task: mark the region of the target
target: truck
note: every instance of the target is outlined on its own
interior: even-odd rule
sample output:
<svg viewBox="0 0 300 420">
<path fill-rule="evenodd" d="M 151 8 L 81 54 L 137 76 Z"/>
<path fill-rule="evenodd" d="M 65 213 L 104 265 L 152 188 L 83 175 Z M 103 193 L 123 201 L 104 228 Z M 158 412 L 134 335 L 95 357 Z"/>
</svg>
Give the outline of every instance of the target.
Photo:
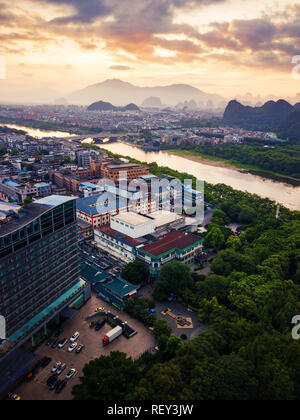
<svg viewBox="0 0 300 420">
<path fill-rule="evenodd" d="M 103 339 L 103 345 L 106 346 L 108 345 L 116 339 L 123 333 L 123 330 L 119 325 L 112 330 L 106 334 L 106 335 Z"/>
</svg>

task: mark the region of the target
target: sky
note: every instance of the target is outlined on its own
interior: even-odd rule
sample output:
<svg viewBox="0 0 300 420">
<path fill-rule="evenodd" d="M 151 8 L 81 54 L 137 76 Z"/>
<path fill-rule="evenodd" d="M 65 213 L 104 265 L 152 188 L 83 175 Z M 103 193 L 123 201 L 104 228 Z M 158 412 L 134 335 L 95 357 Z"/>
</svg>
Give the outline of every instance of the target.
<svg viewBox="0 0 300 420">
<path fill-rule="evenodd" d="M 217 93 L 229 99 L 249 92 L 263 98 L 272 95 L 285 98 L 295 96 L 300 90 L 300 77 L 292 76 L 292 58 L 300 55 L 300 1 L 282 0 L 13 0 L 0 0 L 0 100 L 14 102 L 52 100 L 92 84 L 115 78 L 141 86 L 168 85 L 174 83 L 190 84 L 209 93 Z"/>
</svg>

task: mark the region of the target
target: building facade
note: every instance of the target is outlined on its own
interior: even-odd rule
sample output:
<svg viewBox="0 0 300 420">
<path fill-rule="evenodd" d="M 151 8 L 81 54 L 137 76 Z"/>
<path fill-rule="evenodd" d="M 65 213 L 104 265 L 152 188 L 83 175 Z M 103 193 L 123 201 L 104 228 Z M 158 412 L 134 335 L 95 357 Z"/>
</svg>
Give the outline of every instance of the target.
<svg viewBox="0 0 300 420">
<path fill-rule="evenodd" d="M 79 293 L 85 288 L 86 282 L 81 277 L 76 216 L 76 210 L 75 199 L 71 197 L 50 196 L 22 208 L 14 220 L 7 224 L 0 225 L 0 314 L 6 318 L 6 334 L 10 342 L 15 343 L 27 336 L 40 324 L 44 323 L 50 317 L 57 313 L 62 306 L 66 305 Z"/>
<path fill-rule="evenodd" d="M 144 246 L 137 249 L 137 258 L 139 259 L 149 266 L 150 272 L 150 277 L 153 279 L 157 278 L 160 268 L 165 264 L 176 260 L 186 264 L 193 264 L 197 255 L 200 253 L 203 248 L 203 239 L 194 235 L 176 231 L 172 231 L 159 240 Z"/>
<path fill-rule="evenodd" d="M 140 242 L 134 239 L 114 230 L 108 226 L 104 226 L 94 230 L 94 239 L 97 247 L 109 253 L 127 263 L 132 262 L 136 260 L 136 247 L 140 245 Z"/>
</svg>

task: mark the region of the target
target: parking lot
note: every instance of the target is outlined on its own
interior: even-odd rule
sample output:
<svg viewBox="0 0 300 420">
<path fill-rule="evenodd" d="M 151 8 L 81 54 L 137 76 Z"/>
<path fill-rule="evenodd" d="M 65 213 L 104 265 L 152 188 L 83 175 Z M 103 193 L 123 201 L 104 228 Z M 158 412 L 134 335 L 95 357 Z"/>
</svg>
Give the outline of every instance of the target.
<svg viewBox="0 0 300 420">
<path fill-rule="evenodd" d="M 111 306 L 96 297 L 96 295 L 92 295 L 91 300 L 87 302 L 83 308 L 76 314 L 74 318 L 67 321 L 61 326 L 65 330 L 58 339 L 69 338 L 77 331 L 80 333 L 80 337 L 77 341 L 78 345 L 82 344 L 86 346 L 78 356 L 75 352 L 68 353 L 69 341 L 63 349 L 53 349 L 43 344 L 36 352 L 39 358 L 50 357 L 52 360 L 48 367 L 41 369 L 31 383 L 24 383 L 19 386 L 16 392 L 21 396 L 22 400 L 68 400 L 72 399 L 72 387 L 79 382 L 79 378 L 82 374 L 83 366 L 91 360 L 104 355 L 109 355 L 111 351 L 120 351 L 125 353 L 135 359 L 149 349 L 155 347 L 155 338 L 142 324 L 125 313 L 121 313 Z M 122 336 L 108 346 L 103 348 L 102 340 L 106 333 L 112 329 L 107 323 L 98 333 L 89 327 L 90 322 L 85 319 L 95 312 L 95 308 L 101 306 L 106 310 L 110 311 L 119 316 L 132 327 L 137 331 L 137 335 L 129 339 Z M 58 361 L 66 365 L 66 370 L 60 375 L 59 379 L 64 379 L 71 368 L 76 369 L 77 373 L 69 382 L 65 389 L 58 395 L 53 391 L 49 391 L 46 385 L 46 381 L 51 375 L 51 368 Z"/>
</svg>

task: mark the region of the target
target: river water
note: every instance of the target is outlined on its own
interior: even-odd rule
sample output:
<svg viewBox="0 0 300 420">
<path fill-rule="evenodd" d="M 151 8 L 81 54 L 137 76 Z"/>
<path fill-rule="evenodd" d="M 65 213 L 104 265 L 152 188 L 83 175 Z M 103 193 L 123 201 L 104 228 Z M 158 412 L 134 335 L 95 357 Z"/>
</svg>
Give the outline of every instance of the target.
<svg viewBox="0 0 300 420">
<path fill-rule="evenodd" d="M 56 131 L 51 131 L 33 128 L 18 125 L 10 124 L 1 124 L 0 127 L 6 126 L 7 127 L 18 130 L 21 130 L 25 132 L 30 136 L 40 139 L 47 137 L 52 137 L 61 138 L 75 136 L 77 136 L 66 132 Z"/>
<path fill-rule="evenodd" d="M 300 187 L 295 187 L 291 185 L 243 172 L 233 169 L 214 166 L 204 163 L 195 162 L 186 157 L 177 156 L 171 153 L 165 151 L 155 152 L 146 152 L 139 148 L 133 146 L 126 143 L 118 142 L 119 143 L 104 144 L 100 147 L 113 153 L 134 158 L 140 161 L 149 163 L 155 162 L 160 166 L 166 166 L 174 170 L 188 173 L 194 176 L 198 179 L 213 184 L 223 183 L 232 187 L 238 190 L 244 191 L 268 198 L 284 205 L 293 210 L 300 210 Z M 56 137 L 60 138 L 73 136 L 65 132 L 41 130 L 17 125 L 8 125 L 6 126 L 16 129 L 22 130 L 33 137 L 42 139 L 44 137 Z"/>
<path fill-rule="evenodd" d="M 203 163 L 196 162 L 185 157 L 178 156 L 165 151 L 155 152 L 146 152 L 139 148 L 130 145 L 126 143 L 120 142 L 116 143 L 101 145 L 101 147 L 113 153 L 134 158 L 142 162 L 150 163 L 155 162 L 160 166 L 166 166 L 174 170 L 181 172 L 185 172 L 194 176 L 198 179 L 213 184 L 224 183 L 238 190 L 244 191 L 264 197 L 268 198 L 284 205 L 293 210 L 300 210 L 300 187 L 295 187 L 291 185 L 258 176 L 252 174 L 229 168 L 218 167 Z"/>
</svg>

